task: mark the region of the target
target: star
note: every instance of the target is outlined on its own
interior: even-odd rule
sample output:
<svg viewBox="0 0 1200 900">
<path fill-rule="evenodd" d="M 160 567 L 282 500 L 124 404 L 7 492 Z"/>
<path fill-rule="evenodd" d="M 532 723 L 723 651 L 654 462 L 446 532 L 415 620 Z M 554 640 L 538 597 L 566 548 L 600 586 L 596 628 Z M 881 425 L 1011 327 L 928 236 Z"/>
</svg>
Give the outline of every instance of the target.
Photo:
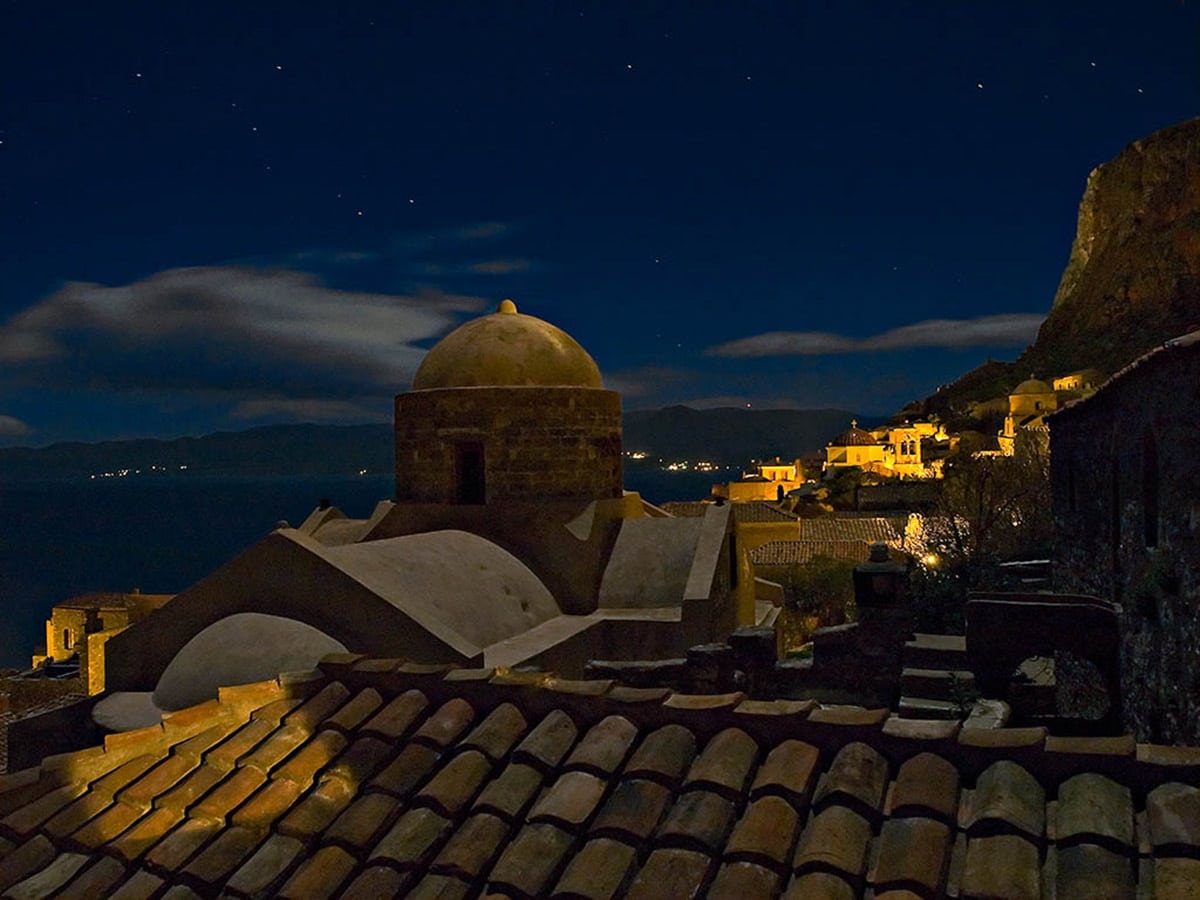
<svg viewBox="0 0 1200 900">
<path fill-rule="evenodd" d="M 275 67 L 276 71 L 283 71 L 283 66 L 281 65 L 276 65 Z"/>
<path fill-rule="evenodd" d="M 976 89 L 983 89 L 984 85 L 983 83 L 977 83 L 976 87 L 978 88 Z"/>
<path fill-rule="evenodd" d="M 360 210 L 357 211 L 356 215 L 360 217 L 364 215 L 364 211 L 360 209 Z"/>
</svg>

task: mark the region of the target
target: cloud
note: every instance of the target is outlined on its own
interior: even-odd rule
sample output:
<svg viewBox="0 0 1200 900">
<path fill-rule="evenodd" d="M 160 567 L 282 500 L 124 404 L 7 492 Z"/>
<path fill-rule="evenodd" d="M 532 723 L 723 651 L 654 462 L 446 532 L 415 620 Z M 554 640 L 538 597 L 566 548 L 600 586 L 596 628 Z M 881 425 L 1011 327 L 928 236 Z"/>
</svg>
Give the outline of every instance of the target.
<svg viewBox="0 0 1200 900">
<path fill-rule="evenodd" d="M 425 353 L 418 344 L 441 335 L 459 322 L 462 313 L 478 311 L 486 304 L 478 298 L 428 290 L 409 295 L 390 295 L 336 290 L 303 273 L 242 267 L 214 266 L 168 270 L 128 285 L 112 287 L 88 283 L 71 283 L 0 325 L 0 363 L 11 367 L 8 374 L 38 385 L 122 392 L 154 390 L 224 392 L 241 399 L 266 396 L 333 398 L 388 394 L 404 388 Z"/>
<path fill-rule="evenodd" d="M 795 355 L 821 355 L 926 348 L 959 348 L 975 346 L 1023 346 L 1032 342 L 1045 318 L 1043 314 L 999 314 L 963 320 L 938 319 L 928 320 L 901 327 L 867 338 L 859 339 L 823 332 L 770 332 L 736 340 L 707 349 L 705 355 L 735 358 L 750 358 Z"/>
<path fill-rule="evenodd" d="M 29 425 L 20 419 L 6 415 L 0 415 L 0 437 L 18 437 L 26 435 L 30 433 L 31 429 Z"/>
<path fill-rule="evenodd" d="M 470 265 L 470 270 L 476 274 L 499 275 L 528 271 L 531 267 L 530 260 L 518 258 L 507 258 L 482 261 Z"/>
</svg>

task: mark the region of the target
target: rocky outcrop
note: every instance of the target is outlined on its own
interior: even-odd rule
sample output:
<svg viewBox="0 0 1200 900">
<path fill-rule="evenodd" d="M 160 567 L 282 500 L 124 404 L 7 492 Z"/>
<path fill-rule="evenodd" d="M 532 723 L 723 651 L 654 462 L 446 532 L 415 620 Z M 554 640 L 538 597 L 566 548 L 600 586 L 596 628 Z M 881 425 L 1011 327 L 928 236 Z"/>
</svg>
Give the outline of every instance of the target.
<svg viewBox="0 0 1200 900">
<path fill-rule="evenodd" d="M 1079 211 L 1077 234 L 1050 313 L 1035 341 L 1015 365 L 1018 373 L 1036 372 L 1044 376 L 1089 367 L 1112 373 L 1161 342 L 1200 327 L 1200 121 L 1199 117 L 1159 131 L 1129 145 L 1117 157 L 1090 173 Z"/>
</svg>

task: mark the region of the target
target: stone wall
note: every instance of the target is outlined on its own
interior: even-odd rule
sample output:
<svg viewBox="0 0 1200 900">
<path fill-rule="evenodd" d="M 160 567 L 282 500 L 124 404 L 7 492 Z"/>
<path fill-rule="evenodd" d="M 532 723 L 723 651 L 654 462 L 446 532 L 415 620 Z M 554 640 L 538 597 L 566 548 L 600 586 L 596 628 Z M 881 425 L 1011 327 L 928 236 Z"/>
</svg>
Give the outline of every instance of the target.
<svg viewBox="0 0 1200 900">
<path fill-rule="evenodd" d="M 449 504 L 459 500 L 459 447 L 477 443 L 483 450 L 486 502 L 547 498 L 612 498 L 622 494 L 621 461 L 622 451 L 620 397 L 616 392 L 589 388 L 559 387 L 480 387 L 418 391 L 398 395 L 395 402 L 396 442 L 396 500 Z"/>
<path fill-rule="evenodd" d="M 1050 416 L 1051 482 L 1056 542 L 1054 586 L 1059 591 L 1090 594 L 1120 604 L 1122 690 L 1126 726 L 1145 741 L 1200 743 L 1200 411 L 1200 344 L 1182 344 L 1158 350 L 1118 377 L 1091 398 Z"/>
</svg>

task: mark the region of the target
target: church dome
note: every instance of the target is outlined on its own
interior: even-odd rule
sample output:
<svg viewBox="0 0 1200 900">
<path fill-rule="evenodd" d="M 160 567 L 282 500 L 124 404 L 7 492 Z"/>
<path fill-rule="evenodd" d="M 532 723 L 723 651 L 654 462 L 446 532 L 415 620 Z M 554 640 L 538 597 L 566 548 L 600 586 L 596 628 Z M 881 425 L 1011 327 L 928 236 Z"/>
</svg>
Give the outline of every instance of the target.
<svg viewBox="0 0 1200 900">
<path fill-rule="evenodd" d="M 839 435 L 830 442 L 830 446 L 871 446 L 877 444 L 875 438 L 868 432 L 857 427 L 857 421 L 852 419 L 851 428 Z"/>
<path fill-rule="evenodd" d="M 494 313 L 467 322 L 450 333 L 429 351 L 414 377 L 413 390 L 492 386 L 567 386 L 601 389 L 602 381 L 598 367 L 589 354 L 564 331 L 539 318 L 519 313 L 512 300 L 503 300 Z"/>
<path fill-rule="evenodd" d="M 1044 382 L 1035 378 L 1031 378 L 1023 382 L 1013 389 L 1012 394 L 1017 395 L 1042 394 L 1053 393 L 1053 388 Z"/>
</svg>

